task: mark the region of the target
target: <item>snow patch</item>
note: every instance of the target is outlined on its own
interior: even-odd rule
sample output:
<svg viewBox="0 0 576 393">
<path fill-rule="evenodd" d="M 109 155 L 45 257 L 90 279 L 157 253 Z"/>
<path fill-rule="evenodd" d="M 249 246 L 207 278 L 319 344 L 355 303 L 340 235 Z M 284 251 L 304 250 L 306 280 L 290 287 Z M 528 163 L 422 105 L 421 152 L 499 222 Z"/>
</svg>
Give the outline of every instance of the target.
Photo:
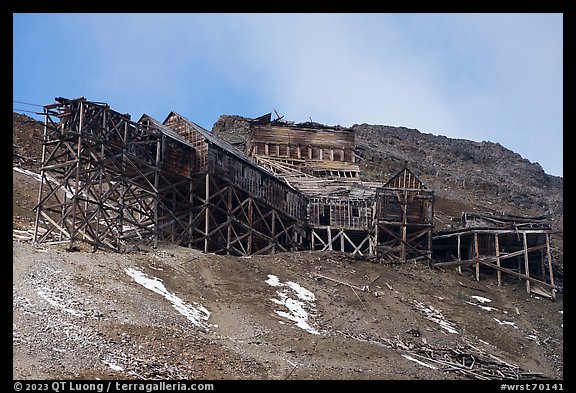
<svg viewBox="0 0 576 393">
<path fill-rule="evenodd" d="M 516 322 L 506 321 L 500 321 L 499 319 L 495 318 L 494 319 L 498 324 L 503 325 L 510 325 L 514 327 L 515 329 L 519 329 L 518 328 L 515 323 Z"/>
<path fill-rule="evenodd" d="M 496 308 L 488 306 L 483 306 L 480 304 L 475 303 L 467 301 L 463 301 L 468 304 L 474 305 L 482 309 L 482 310 L 489 311 L 499 311 Z"/>
<path fill-rule="evenodd" d="M 277 276 L 269 274 L 266 283 L 274 287 L 281 288 L 276 292 L 277 298 L 269 299 L 274 303 L 285 307 L 290 311 L 275 310 L 275 313 L 291 321 L 295 322 L 296 326 L 312 334 L 321 334 L 308 323 L 308 313 L 307 308 L 311 313 L 316 313 L 315 300 L 315 294 L 296 283 L 291 281 L 285 283 L 281 283 Z M 296 295 L 296 299 L 288 296 L 292 293 Z"/>
<path fill-rule="evenodd" d="M 294 282 L 288 281 L 290 282 L 285 283 L 295 292 L 298 297 L 304 301 L 312 302 L 315 301 L 315 295 L 310 291 L 304 288 L 298 284 Z"/>
<path fill-rule="evenodd" d="M 272 286 L 276 287 L 281 285 L 279 280 L 277 276 L 268 274 L 268 280 L 264 281 L 267 283 Z"/>
<path fill-rule="evenodd" d="M 72 309 L 66 306 L 59 302 L 59 300 L 62 300 L 55 297 L 51 297 L 45 290 L 46 288 L 42 289 L 42 288 L 36 291 L 39 296 L 41 297 L 52 306 L 63 310 L 68 313 L 79 317 L 83 315 L 83 313 L 77 310 Z"/>
<path fill-rule="evenodd" d="M 154 277 L 149 277 L 144 273 L 132 268 L 124 268 L 125 272 L 137 282 L 146 288 L 151 290 L 156 293 L 161 295 L 172 303 L 172 307 L 176 309 L 181 314 L 187 318 L 191 322 L 195 325 L 206 329 L 210 326 L 207 322 L 211 314 L 206 308 L 196 302 L 192 305 L 185 302 L 180 298 L 166 289 L 161 279 Z"/>
<path fill-rule="evenodd" d="M 124 368 L 120 366 L 115 365 L 114 363 L 110 362 L 103 361 L 103 363 L 107 364 L 112 370 L 117 371 L 124 371 Z"/>
<path fill-rule="evenodd" d="M 31 177 L 41 182 L 42 178 L 40 174 L 18 167 L 13 167 L 14 172 L 15 171 Z M 64 192 L 65 192 L 68 198 L 74 198 L 75 196 L 75 189 L 69 185 L 70 189 L 66 188 L 64 188 Z M 51 183 L 56 185 L 60 182 L 45 173 L 44 175 L 47 180 Z M 83 196 L 86 193 L 82 193 Z"/>
<path fill-rule="evenodd" d="M 15 171 L 31 177 L 39 181 L 41 181 L 41 177 L 40 174 L 18 167 L 13 167 L 14 172 Z"/>
<path fill-rule="evenodd" d="M 478 296 L 471 296 L 469 297 L 473 298 L 482 303 L 488 303 L 492 301 L 491 299 L 490 301 L 490 299 Z"/>
</svg>

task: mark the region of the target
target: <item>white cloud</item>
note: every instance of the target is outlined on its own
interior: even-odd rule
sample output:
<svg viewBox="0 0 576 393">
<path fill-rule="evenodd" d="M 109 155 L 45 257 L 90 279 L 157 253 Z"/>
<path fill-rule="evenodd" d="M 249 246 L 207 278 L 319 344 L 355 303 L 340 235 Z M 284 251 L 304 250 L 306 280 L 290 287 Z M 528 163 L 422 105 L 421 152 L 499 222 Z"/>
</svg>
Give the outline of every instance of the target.
<svg viewBox="0 0 576 393">
<path fill-rule="evenodd" d="M 90 99 L 107 101 L 117 110 L 138 116 L 143 112 L 162 119 L 171 109 L 209 127 L 220 114 L 236 114 L 251 117 L 276 109 L 289 120 L 304 121 L 311 117 L 314 121 L 347 126 L 358 123 L 404 126 L 451 137 L 498 142 L 531 160 L 540 162 L 548 173 L 562 175 L 563 20 L 560 14 L 81 14 L 41 15 L 55 20 L 49 26 L 71 41 L 70 53 L 60 52 L 43 68 L 42 75 L 55 74 L 53 85 L 64 91 L 79 92 Z M 22 82 L 15 79 L 15 91 Z"/>
<path fill-rule="evenodd" d="M 562 21 L 559 15 L 518 14 L 380 15 L 312 14 L 302 15 L 244 16 L 243 42 L 239 43 L 251 55 L 239 61 L 247 67 L 256 65 L 265 72 L 259 77 L 265 80 L 265 87 L 259 94 L 290 119 L 301 121 L 309 118 L 329 124 L 349 125 L 362 122 L 412 127 L 422 131 L 451 137 L 499 142 L 531 160 L 540 162 L 549 173 L 561 174 L 562 106 Z"/>
</svg>

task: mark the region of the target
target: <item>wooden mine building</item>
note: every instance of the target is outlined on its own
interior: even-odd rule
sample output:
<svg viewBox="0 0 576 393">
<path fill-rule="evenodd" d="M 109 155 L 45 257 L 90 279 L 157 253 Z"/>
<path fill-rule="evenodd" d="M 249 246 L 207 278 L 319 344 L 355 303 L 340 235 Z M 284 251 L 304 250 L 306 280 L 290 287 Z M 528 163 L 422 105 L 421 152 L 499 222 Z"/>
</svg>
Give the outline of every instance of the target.
<svg viewBox="0 0 576 393">
<path fill-rule="evenodd" d="M 127 115 L 114 111 L 105 103 L 91 102 L 82 97 L 75 99 L 56 98 L 56 103 L 44 106 L 45 121 L 40 186 L 35 224 L 34 243 L 70 243 L 79 240 L 123 253 L 144 244 L 166 240 L 207 252 L 244 256 L 302 249 L 335 250 L 362 255 L 385 255 L 399 261 L 426 259 L 438 266 L 474 265 L 477 281 L 482 271 L 496 271 L 500 286 L 502 273 L 526 281 L 526 290 L 554 298 L 555 290 L 550 249 L 550 226 L 544 220 L 463 212 L 461 227 L 433 234 L 433 213 L 434 195 L 415 174 L 405 167 L 384 184 L 362 181 L 355 154 L 355 134 L 352 129 L 309 122 L 296 124 L 266 115 L 251 121 L 246 151 L 241 151 L 179 114 L 171 112 L 162 123 L 145 114 L 136 123 Z"/>
<path fill-rule="evenodd" d="M 266 115 L 251 121 L 247 151 L 243 152 L 177 113 L 171 112 L 162 123 L 145 114 L 136 123 L 127 115 L 112 110 L 107 104 L 88 101 L 84 98 L 73 99 L 57 98 L 55 104 L 45 106 L 45 124 L 41 173 L 42 182 L 38 202 L 35 229 L 35 243 L 84 241 L 121 252 L 136 247 L 139 243 L 166 240 L 208 252 L 246 255 L 303 249 L 337 250 L 363 255 L 388 254 L 402 261 L 408 258 L 431 257 L 431 244 L 433 195 L 412 172 L 405 168 L 385 184 L 361 181 L 355 154 L 355 135 L 352 129 L 338 126 L 331 127 L 311 122 L 295 124 Z"/>
</svg>

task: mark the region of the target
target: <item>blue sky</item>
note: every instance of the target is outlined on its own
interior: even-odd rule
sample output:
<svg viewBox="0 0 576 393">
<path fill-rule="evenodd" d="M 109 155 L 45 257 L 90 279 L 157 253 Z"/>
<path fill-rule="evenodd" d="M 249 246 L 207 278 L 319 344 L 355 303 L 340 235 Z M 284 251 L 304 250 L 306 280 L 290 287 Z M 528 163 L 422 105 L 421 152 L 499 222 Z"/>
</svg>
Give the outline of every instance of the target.
<svg viewBox="0 0 576 393">
<path fill-rule="evenodd" d="M 311 120 L 329 125 L 378 124 L 416 128 L 424 133 L 471 140 L 497 142 L 542 166 L 546 173 L 563 177 L 563 15 L 559 13 L 451 14 L 345 14 L 65 14 L 13 14 L 13 100 L 42 105 L 52 103 L 57 96 L 72 98 L 83 96 L 90 100 L 108 102 L 114 110 L 130 114 L 135 121 L 144 113 L 162 121 L 172 109 L 210 130 L 221 114 L 255 117 L 276 110 L 288 120 L 303 121 Z M 13 109 L 38 110 L 42 109 L 14 102 Z"/>
</svg>

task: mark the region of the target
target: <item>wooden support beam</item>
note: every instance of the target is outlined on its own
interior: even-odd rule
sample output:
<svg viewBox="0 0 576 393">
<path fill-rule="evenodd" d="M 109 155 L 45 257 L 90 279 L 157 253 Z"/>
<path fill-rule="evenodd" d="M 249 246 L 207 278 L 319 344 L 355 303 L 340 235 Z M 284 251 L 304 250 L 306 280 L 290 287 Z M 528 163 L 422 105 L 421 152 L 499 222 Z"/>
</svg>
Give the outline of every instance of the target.
<svg viewBox="0 0 576 393">
<path fill-rule="evenodd" d="M 232 187 L 229 186 L 227 189 L 227 206 L 228 216 L 228 220 L 229 222 L 231 218 L 232 204 Z M 232 235 L 232 225 L 228 225 L 227 230 L 227 239 L 226 244 L 227 254 L 231 253 L 230 252 L 230 246 Z M 267 144 L 266 147 L 268 146 Z"/>
<path fill-rule="evenodd" d="M 250 198 L 248 198 L 248 219 L 249 233 L 247 250 L 249 255 L 253 254 L 252 253 L 253 233 L 252 226 L 253 228 L 253 200 L 250 196 Z"/>
<path fill-rule="evenodd" d="M 70 247 L 75 239 L 76 232 L 75 229 L 76 217 L 76 213 L 78 201 L 77 200 L 79 190 L 80 180 L 80 159 L 82 148 L 82 135 L 83 121 L 84 107 L 83 102 L 80 102 L 80 116 L 78 134 L 76 159 L 75 168 L 75 181 L 74 194 L 72 208 L 72 222 L 71 235 L 69 241 Z"/>
<path fill-rule="evenodd" d="M 481 259 L 480 258 L 479 263 L 481 264 L 511 275 L 516 277 L 521 280 L 527 280 L 531 282 L 540 284 L 549 288 L 554 288 L 548 283 L 540 280 L 526 275 L 521 273 L 519 273 L 514 270 L 502 267 L 498 267 L 498 266 L 492 263 L 487 262 Z"/>
<path fill-rule="evenodd" d="M 525 270 L 525 274 L 528 278 L 530 276 L 529 263 L 528 247 L 527 242 L 527 236 L 526 232 L 523 232 L 523 239 L 524 255 L 524 259 L 525 265 L 524 263 Z M 530 294 L 530 281 L 526 279 L 526 289 L 528 294 Z"/>
<path fill-rule="evenodd" d="M 544 250 L 540 250 L 540 255 L 539 274 L 543 279 L 543 281 L 546 281 L 546 276 L 545 259 L 545 255 Z"/>
<path fill-rule="evenodd" d="M 276 248 L 277 242 L 275 238 L 276 236 L 276 210 L 273 209 L 272 211 L 271 226 L 271 233 L 274 238 L 274 241 L 270 244 L 272 244 L 272 253 L 274 253 L 276 252 Z"/>
<path fill-rule="evenodd" d="M 457 256 L 458 262 L 460 262 L 462 261 L 461 256 L 461 238 L 460 234 L 458 234 L 457 241 Z M 461 275 L 462 274 L 461 265 L 458 265 L 458 271 Z"/>
<path fill-rule="evenodd" d="M 205 200 L 208 201 L 210 200 L 210 176 L 207 172 L 205 175 Z M 205 220 L 204 225 L 205 223 L 204 233 L 208 235 L 209 229 L 209 212 L 210 210 L 208 202 L 205 208 Z M 207 236 L 206 236 L 204 240 L 204 252 L 208 254 L 209 244 L 209 240 Z"/>
<path fill-rule="evenodd" d="M 496 263 L 499 268 L 501 265 L 500 255 L 499 236 L 497 232 L 495 235 L 494 233 L 495 239 L 495 243 Z M 501 271 L 497 269 L 497 282 L 498 286 L 501 286 Z"/>
<path fill-rule="evenodd" d="M 193 232 L 192 227 L 194 222 L 195 216 L 193 212 L 193 209 L 189 208 L 188 209 L 188 242 L 187 246 L 192 249 L 192 244 L 191 240 L 193 236 Z M 188 182 L 189 189 L 188 206 L 193 206 L 194 197 L 193 196 L 194 191 L 193 182 L 191 178 Z"/>
<path fill-rule="evenodd" d="M 478 238 L 478 234 L 476 233 L 474 233 L 474 253 L 476 261 L 475 270 L 476 277 L 476 281 L 479 281 L 480 279 L 479 261 L 479 257 Z"/>
<path fill-rule="evenodd" d="M 400 258 L 404 261 L 406 261 L 406 254 L 407 234 L 407 190 L 405 190 L 402 200 L 398 199 L 401 204 L 402 210 L 402 228 L 401 226 L 402 236 L 401 251 Z"/>
<path fill-rule="evenodd" d="M 158 231 L 159 226 L 158 215 L 158 200 L 160 196 L 158 192 L 159 185 L 160 179 L 159 169 L 161 156 L 161 143 L 158 139 L 156 149 L 156 167 L 154 173 L 154 190 L 156 190 L 156 193 L 153 204 L 154 218 L 154 224 L 156 229 L 154 235 L 153 244 L 154 248 L 157 248 L 160 235 Z"/>
<path fill-rule="evenodd" d="M 347 239 L 354 248 L 352 255 L 355 255 L 356 253 L 360 253 L 358 254 L 363 255 L 362 251 L 361 253 L 361 248 L 364 244 L 366 241 L 370 239 L 370 237 L 369 233 L 368 233 L 357 247 L 355 244 L 349 237 L 345 232 L 343 232 L 343 236 Z"/>
<path fill-rule="evenodd" d="M 311 234 L 312 232 L 312 238 L 315 238 L 319 240 L 322 245 L 327 246 L 327 243 L 317 234 L 315 229 L 313 227 Z"/>
<path fill-rule="evenodd" d="M 550 285 L 555 288 L 554 279 L 553 268 L 551 251 L 550 244 L 550 237 L 548 233 L 546 235 L 546 250 L 548 258 L 548 264 L 550 279 Z M 553 296 L 555 297 L 555 292 L 553 292 Z"/>
<path fill-rule="evenodd" d="M 496 269 L 498 268 L 498 265 L 493 264 L 499 260 L 510 259 L 524 254 L 524 249 L 506 254 L 499 253 L 499 255 L 492 257 L 484 257 L 479 259 L 479 262 L 486 264 Z M 475 256 L 472 259 L 466 260 L 434 263 L 434 266 L 445 267 L 449 266 L 464 265 L 469 265 L 476 264 L 477 260 Z M 546 247 L 546 245 L 540 245 L 527 248 L 528 253 L 535 251 L 540 250 Z M 517 275 L 514 276 L 518 277 Z"/>
<path fill-rule="evenodd" d="M 431 257 L 431 256 L 426 253 L 426 252 L 415 247 L 411 244 L 407 242 L 406 242 L 397 234 L 391 231 L 389 225 L 382 225 L 380 224 L 376 226 L 376 230 L 381 229 L 385 232 L 392 236 L 392 237 L 402 245 L 403 244 L 407 247 L 428 259 L 429 261 L 433 263 L 434 262 Z M 405 259 L 401 259 L 401 260 L 405 262 Z"/>
</svg>

